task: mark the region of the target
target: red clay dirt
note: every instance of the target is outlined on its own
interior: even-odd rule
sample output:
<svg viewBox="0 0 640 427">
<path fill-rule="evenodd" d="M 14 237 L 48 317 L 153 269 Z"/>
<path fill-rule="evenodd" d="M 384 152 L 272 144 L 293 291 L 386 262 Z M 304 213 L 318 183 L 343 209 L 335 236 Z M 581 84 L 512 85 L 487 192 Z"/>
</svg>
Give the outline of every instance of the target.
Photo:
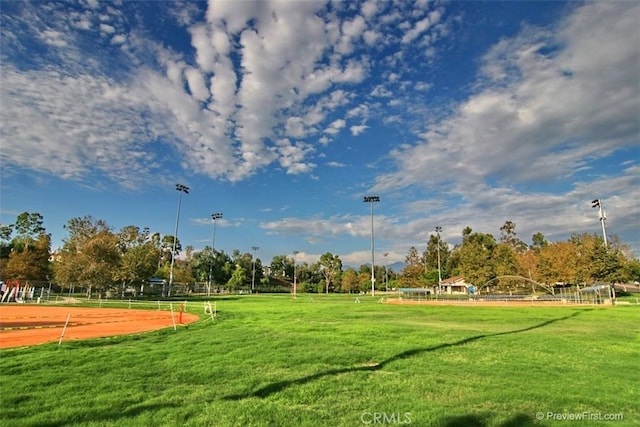
<svg viewBox="0 0 640 427">
<path fill-rule="evenodd" d="M 174 326 L 174 321 L 179 325 L 179 313 L 168 311 L 103 308 L 71 307 L 56 307 L 36 305 L 9 305 L 1 304 L 0 309 L 0 348 L 20 347 L 59 341 L 61 335 L 68 316 L 70 315 L 69 323 L 64 333 L 63 341 L 131 334 L 161 329 Z M 200 320 L 197 315 L 189 313 L 182 313 L 182 325 Z"/>
</svg>

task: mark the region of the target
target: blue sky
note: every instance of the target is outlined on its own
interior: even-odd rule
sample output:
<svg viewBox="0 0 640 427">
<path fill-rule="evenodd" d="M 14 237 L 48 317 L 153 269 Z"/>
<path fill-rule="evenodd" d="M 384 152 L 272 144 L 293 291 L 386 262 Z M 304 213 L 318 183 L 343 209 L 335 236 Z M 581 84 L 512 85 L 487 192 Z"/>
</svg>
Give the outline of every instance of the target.
<svg viewBox="0 0 640 427">
<path fill-rule="evenodd" d="M 132 224 L 165 234 L 174 234 L 179 183 L 191 188 L 182 198 L 178 239 L 198 249 L 212 244 L 211 212 L 224 213 L 216 228 L 216 249 L 249 251 L 256 245 L 262 261 L 298 250 L 297 261 L 315 262 L 325 251 L 340 255 L 345 264 L 357 266 L 370 261 L 371 205 L 363 203 L 363 195 L 378 195 L 382 200 L 373 207 L 377 263 L 403 261 L 410 246 L 422 249 L 437 225 L 448 243 L 459 243 L 464 226 L 496 235 L 506 219 L 516 222 L 518 236 L 530 244 L 532 233 L 541 232 L 551 241 L 566 239 L 572 233 L 601 233 L 598 216 L 590 201 L 601 197 L 608 217 L 606 229 L 640 252 L 640 4 L 636 2 L 525 2 L 329 1 L 91 2 L 1 2 L 0 130 L 2 173 L 0 222 L 12 223 L 21 211 L 40 212 L 57 248 L 65 236 L 63 225 L 73 217 L 89 215 L 105 220 L 116 229 Z"/>
</svg>

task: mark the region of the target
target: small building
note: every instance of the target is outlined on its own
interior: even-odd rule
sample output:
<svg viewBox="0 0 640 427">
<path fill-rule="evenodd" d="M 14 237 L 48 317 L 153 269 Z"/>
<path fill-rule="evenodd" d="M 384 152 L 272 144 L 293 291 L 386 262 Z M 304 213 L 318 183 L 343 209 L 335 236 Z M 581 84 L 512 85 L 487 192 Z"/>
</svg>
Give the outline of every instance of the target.
<svg viewBox="0 0 640 427">
<path fill-rule="evenodd" d="M 475 287 L 471 284 L 466 282 L 462 276 L 454 276 L 449 278 L 442 280 L 440 286 L 441 290 L 435 293 L 454 295 L 464 295 L 469 294 L 469 289 Z M 436 285 L 435 290 L 437 291 L 438 285 Z"/>
</svg>

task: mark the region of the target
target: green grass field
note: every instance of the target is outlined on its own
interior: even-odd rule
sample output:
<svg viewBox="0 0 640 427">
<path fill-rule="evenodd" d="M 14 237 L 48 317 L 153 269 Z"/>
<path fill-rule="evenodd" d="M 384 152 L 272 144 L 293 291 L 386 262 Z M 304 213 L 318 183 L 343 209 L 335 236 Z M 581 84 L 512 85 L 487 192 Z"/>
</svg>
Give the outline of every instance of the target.
<svg viewBox="0 0 640 427">
<path fill-rule="evenodd" d="M 339 296 L 323 297 L 300 295 L 295 301 L 285 296 L 259 296 L 215 298 L 219 312 L 216 322 L 206 319 L 193 325 L 139 335 L 53 344 L 0 351 L 0 425 L 5 426 L 354 426 L 375 425 L 456 426 L 598 425 L 640 426 L 640 307 L 473 307 L 386 305 L 368 296 L 355 305 L 353 297 Z M 202 315 L 202 303 L 189 302 L 189 309 Z M 624 420 L 604 420 L 612 414 L 622 414 Z"/>
</svg>

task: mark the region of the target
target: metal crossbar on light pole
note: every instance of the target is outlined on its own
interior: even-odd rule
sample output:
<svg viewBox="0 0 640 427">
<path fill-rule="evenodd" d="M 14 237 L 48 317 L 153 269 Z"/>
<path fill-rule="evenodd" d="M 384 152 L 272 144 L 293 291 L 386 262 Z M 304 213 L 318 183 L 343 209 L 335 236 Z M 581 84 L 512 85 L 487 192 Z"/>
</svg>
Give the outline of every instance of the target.
<svg viewBox="0 0 640 427">
<path fill-rule="evenodd" d="M 438 289 L 441 294 L 442 292 L 442 284 L 441 286 L 442 280 L 441 275 L 440 254 L 440 232 L 442 232 L 442 227 L 438 226 L 435 229 L 435 230 L 437 234 L 437 251 L 438 273 Z"/>
<path fill-rule="evenodd" d="M 373 204 L 376 202 L 380 202 L 380 196 L 365 196 L 363 200 L 364 203 L 370 203 L 371 207 L 371 257 L 372 261 L 371 270 L 371 292 L 373 297 L 375 294 L 375 260 L 374 251 L 375 253 L 374 244 L 374 233 L 373 210 Z"/>
<path fill-rule="evenodd" d="M 173 270 L 175 259 L 176 254 L 177 240 L 179 220 L 181 204 L 181 199 L 182 193 L 189 194 L 189 187 L 181 184 L 176 184 L 176 189 L 179 193 L 178 205 L 177 212 L 175 229 L 171 260 L 170 269 L 170 273 L 169 286 L 167 296 L 171 296 L 171 290 L 173 283 Z"/>
<path fill-rule="evenodd" d="M 211 214 L 213 224 L 212 243 L 212 259 L 210 264 L 209 275 L 209 283 L 208 296 L 210 295 L 210 291 L 212 283 L 212 274 L 213 266 L 215 259 L 215 244 L 216 228 L 216 224 L 217 220 L 223 217 L 223 214 L 219 212 L 216 212 Z"/>
<path fill-rule="evenodd" d="M 252 250 L 254 251 L 253 261 L 252 276 L 252 286 L 251 288 L 252 292 L 254 291 L 255 287 L 255 275 L 256 257 L 256 253 L 259 248 L 258 246 L 252 246 Z"/>
<path fill-rule="evenodd" d="M 602 200 L 600 199 L 594 199 L 592 202 L 592 206 L 593 208 L 598 207 L 599 209 L 599 219 L 601 223 L 602 227 L 604 242 L 605 248 L 609 247 L 608 246 L 608 242 L 605 225 L 606 218 L 606 214 L 604 210 Z"/>
</svg>

